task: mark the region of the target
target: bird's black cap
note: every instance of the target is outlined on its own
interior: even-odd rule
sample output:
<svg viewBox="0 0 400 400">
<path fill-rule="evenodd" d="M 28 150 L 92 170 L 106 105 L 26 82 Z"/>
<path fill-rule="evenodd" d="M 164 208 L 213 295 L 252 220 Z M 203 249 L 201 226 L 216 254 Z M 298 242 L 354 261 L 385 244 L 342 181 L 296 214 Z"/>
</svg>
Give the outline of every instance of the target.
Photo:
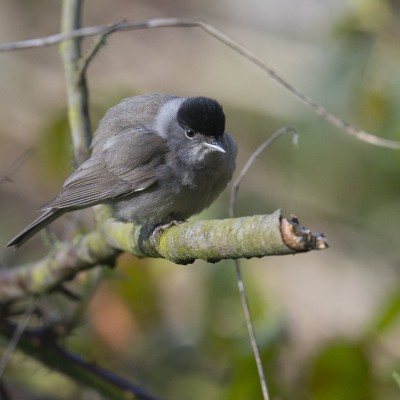
<svg viewBox="0 0 400 400">
<path fill-rule="evenodd" d="M 178 111 L 177 116 L 178 122 L 181 127 L 190 128 L 197 132 L 201 133 L 208 136 L 218 137 L 222 136 L 225 130 L 225 116 L 221 105 L 216 100 L 205 97 L 192 97 L 185 100 L 181 105 Z"/>
</svg>

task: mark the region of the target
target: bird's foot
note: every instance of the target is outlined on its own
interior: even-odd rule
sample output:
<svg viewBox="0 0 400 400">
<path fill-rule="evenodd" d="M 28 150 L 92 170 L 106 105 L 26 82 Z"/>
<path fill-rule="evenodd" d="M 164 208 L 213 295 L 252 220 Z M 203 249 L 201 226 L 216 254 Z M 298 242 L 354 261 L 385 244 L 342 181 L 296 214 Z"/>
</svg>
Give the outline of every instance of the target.
<svg viewBox="0 0 400 400">
<path fill-rule="evenodd" d="M 152 235 L 152 239 L 155 243 L 157 237 L 162 234 L 164 230 L 172 226 L 177 226 L 187 221 L 173 220 L 169 222 L 168 223 L 159 225 L 154 228 Z"/>
</svg>

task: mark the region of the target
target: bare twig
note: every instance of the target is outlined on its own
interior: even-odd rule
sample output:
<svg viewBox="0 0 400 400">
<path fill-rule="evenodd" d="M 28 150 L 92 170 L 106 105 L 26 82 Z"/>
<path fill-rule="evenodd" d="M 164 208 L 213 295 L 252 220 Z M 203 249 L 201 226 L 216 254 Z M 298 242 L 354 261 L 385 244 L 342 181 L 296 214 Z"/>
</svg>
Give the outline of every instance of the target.
<svg viewBox="0 0 400 400">
<path fill-rule="evenodd" d="M 100 25 L 89 27 L 82 28 L 73 30 L 69 32 L 60 33 L 52 35 L 46 37 L 24 40 L 10 43 L 0 44 L 0 52 L 6 52 L 29 49 L 35 48 L 42 47 L 52 46 L 71 39 L 76 38 L 81 38 L 95 36 L 109 30 L 109 28 L 115 26 L 114 31 L 119 29 L 115 24 L 108 24 L 106 25 Z"/>
<path fill-rule="evenodd" d="M 258 345 L 256 336 L 249 304 L 247 295 L 244 283 L 239 260 L 235 258 L 234 262 L 237 279 L 238 287 L 241 300 L 242 306 L 246 321 L 246 325 L 249 333 L 250 341 L 251 345 L 257 368 L 259 379 L 264 400 L 269 400 L 269 396 L 268 387 L 264 370 Z"/>
<path fill-rule="evenodd" d="M 250 308 L 242 274 L 239 259 L 234 260 L 238 286 L 243 309 L 249 334 L 252 349 L 256 363 L 262 392 L 264 400 L 269 400 L 268 388 L 261 358 L 251 314 Z M 237 198 L 238 192 L 241 182 L 259 155 L 270 145 L 283 134 L 291 132 L 295 135 L 295 141 L 297 141 L 297 133 L 294 128 L 286 127 L 280 129 L 276 132 L 254 151 L 240 172 L 232 187 L 231 193 L 229 214 L 232 219 L 235 215 Z"/>
<path fill-rule="evenodd" d="M 26 308 L 14 331 L 12 336 L 8 343 L 6 348 L 0 360 L 0 380 L 6 368 L 7 367 L 12 356 L 25 329 L 26 329 L 33 314 L 34 310 L 36 306 L 36 300 L 30 302 Z"/>
<path fill-rule="evenodd" d="M 119 23 L 116 23 L 111 25 L 99 34 L 95 39 L 91 47 L 80 59 L 80 68 L 77 72 L 77 75 L 83 78 L 90 63 L 94 57 L 105 43 L 108 35 L 110 34 Z"/>
<path fill-rule="evenodd" d="M 29 158 L 33 155 L 35 151 L 33 147 L 30 147 L 27 149 L 15 159 L 12 163 L 0 177 L 0 184 L 6 181 L 11 182 L 12 180 L 12 176 Z"/>
<path fill-rule="evenodd" d="M 55 351 L 64 359 L 69 363 L 75 364 L 76 366 L 87 374 L 91 374 L 100 380 L 119 389 L 123 394 L 123 398 L 132 398 L 133 395 L 135 399 L 142 400 L 160 400 L 147 392 L 141 387 L 130 382 L 118 375 L 92 362 L 89 362 L 80 356 L 54 343 L 52 346 Z"/>
<path fill-rule="evenodd" d="M 284 127 L 277 131 L 261 145 L 259 146 L 249 158 L 237 177 L 232 186 L 230 200 L 230 206 L 229 213 L 230 217 L 234 217 L 236 212 L 236 206 L 238 190 L 243 179 L 252 165 L 260 154 L 270 145 L 277 139 L 284 134 L 292 132 L 294 135 L 294 141 L 297 141 L 297 132 L 295 128 L 288 127 Z"/>
<path fill-rule="evenodd" d="M 109 34 L 119 31 L 125 31 L 145 29 L 173 27 L 197 27 L 201 29 L 235 51 L 266 72 L 269 76 L 317 114 L 336 127 L 360 140 L 373 145 L 394 149 L 400 149 L 400 142 L 377 137 L 377 136 L 356 128 L 346 121 L 336 116 L 320 105 L 311 98 L 303 93 L 288 82 L 269 66 L 247 48 L 216 27 L 201 19 L 181 18 L 161 18 L 157 19 L 152 19 L 134 23 L 120 22 L 122 23 L 94 26 L 72 30 L 57 34 L 41 38 L 33 39 L 0 45 L 0 52 L 12 51 L 37 47 L 49 46 L 69 40 L 73 38 Z"/>
</svg>

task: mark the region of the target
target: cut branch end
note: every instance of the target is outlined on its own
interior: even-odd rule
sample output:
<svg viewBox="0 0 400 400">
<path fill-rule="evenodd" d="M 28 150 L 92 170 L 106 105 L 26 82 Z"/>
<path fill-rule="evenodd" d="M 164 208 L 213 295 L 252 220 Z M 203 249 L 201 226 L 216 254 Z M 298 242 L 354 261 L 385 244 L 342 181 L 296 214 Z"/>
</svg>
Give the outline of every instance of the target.
<svg viewBox="0 0 400 400">
<path fill-rule="evenodd" d="M 315 250 L 320 250 L 327 249 L 329 245 L 326 238 L 323 233 L 316 233 L 300 225 L 297 217 L 292 214 L 290 220 L 283 217 L 281 219 L 281 231 L 283 240 L 287 246 L 297 252 Z"/>
</svg>

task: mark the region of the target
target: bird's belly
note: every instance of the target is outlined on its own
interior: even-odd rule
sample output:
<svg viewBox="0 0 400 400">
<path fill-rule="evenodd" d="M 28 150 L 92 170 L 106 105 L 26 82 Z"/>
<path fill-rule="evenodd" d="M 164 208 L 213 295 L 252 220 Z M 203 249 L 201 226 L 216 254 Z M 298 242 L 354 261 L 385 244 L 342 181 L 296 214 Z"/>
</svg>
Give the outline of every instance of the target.
<svg viewBox="0 0 400 400">
<path fill-rule="evenodd" d="M 212 163 L 212 167 L 197 169 L 189 168 L 185 165 L 172 167 L 165 164 L 157 170 L 158 183 L 146 189 L 118 199 L 113 199 L 112 206 L 114 213 L 114 217 L 122 221 L 156 225 L 168 223 L 174 220 L 185 220 L 210 206 L 231 179 L 234 168 L 234 162 L 222 159 L 217 162 Z"/>
<path fill-rule="evenodd" d="M 184 220 L 208 207 L 221 191 L 213 194 L 212 187 L 202 188 L 192 188 L 184 186 L 177 191 L 172 188 L 157 187 L 122 198 L 117 202 L 112 203 L 114 217 L 125 222 L 133 222 L 143 224 L 154 224 L 154 225 L 167 223 L 173 220 Z"/>
</svg>

